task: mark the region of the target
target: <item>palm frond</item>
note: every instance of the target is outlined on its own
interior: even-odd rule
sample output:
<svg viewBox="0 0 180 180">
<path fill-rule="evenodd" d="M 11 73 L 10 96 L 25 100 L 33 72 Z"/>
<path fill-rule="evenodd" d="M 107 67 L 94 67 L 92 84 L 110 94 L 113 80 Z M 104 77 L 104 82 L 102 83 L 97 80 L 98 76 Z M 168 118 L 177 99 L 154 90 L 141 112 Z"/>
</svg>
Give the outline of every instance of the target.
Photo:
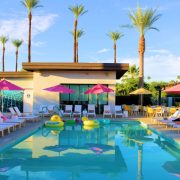
<svg viewBox="0 0 180 180">
<path fill-rule="evenodd" d="M 121 32 L 115 31 L 117 32 L 109 32 L 107 35 L 115 42 L 123 36 L 124 36 Z"/>
<path fill-rule="evenodd" d="M 83 30 L 84 29 L 80 29 L 76 31 L 76 33 L 77 39 L 83 36 L 85 33 Z M 69 32 L 74 36 L 74 31 Z"/>
<path fill-rule="evenodd" d="M 9 39 L 7 36 L 0 36 L 0 42 L 2 43 L 3 47 Z"/>
<path fill-rule="evenodd" d="M 78 5 L 74 6 L 70 6 L 69 9 L 69 11 L 70 9 L 76 18 L 77 20 L 79 16 L 84 14 L 88 11 L 86 10 L 85 9 L 83 5 Z"/>
<path fill-rule="evenodd" d="M 20 2 L 27 8 L 28 12 L 31 12 L 32 10 L 32 9 L 40 7 L 42 7 L 42 5 L 39 5 L 40 1 L 38 0 L 25 0 Z"/>
<path fill-rule="evenodd" d="M 157 28 L 152 27 L 155 22 L 161 17 L 161 14 L 156 14 L 157 10 L 155 9 L 156 10 L 151 9 L 147 9 L 143 11 L 141 7 L 139 6 L 138 5 L 137 11 L 130 11 L 128 15 L 132 22 L 133 27 L 137 28 L 141 35 L 143 35 L 147 30 L 152 29 L 157 30 Z"/>
<path fill-rule="evenodd" d="M 13 45 L 17 48 L 18 48 L 22 45 L 23 41 L 24 40 L 15 39 L 13 40 L 12 41 Z"/>
</svg>

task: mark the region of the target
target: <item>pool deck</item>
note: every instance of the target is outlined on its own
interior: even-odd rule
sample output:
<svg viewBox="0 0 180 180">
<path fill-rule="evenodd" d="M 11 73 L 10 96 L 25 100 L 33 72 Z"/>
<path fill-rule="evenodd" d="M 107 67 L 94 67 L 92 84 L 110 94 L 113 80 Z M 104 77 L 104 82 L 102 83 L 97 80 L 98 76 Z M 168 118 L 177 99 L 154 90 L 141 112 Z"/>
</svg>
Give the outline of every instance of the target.
<svg viewBox="0 0 180 180">
<path fill-rule="evenodd" d="M 115 122 L 119 121 L 123 121 L 124 119 L 129 120 L 137 120 L 144 124 L 146 126 L 151 129 L 153 129 L 159 132 L 165 136 L 174 140 L 178 143 L 180 143 L 180 128 L 174 128 L 165 126 L 167 125 L 158 124 L 157 121 L 156 121 L 151 118 L 144 117 L 140 116 L 134 116 L 136 117 L 120 118 L 116 118 L 118 119 L 112 118 L 111 120 Z M 15 131 L 2 137 L 0 135 L 0 150 L 3 148 L 13 144 L 17 140 L 26 135 L 27 135 L 41 127 L 44 123 L 44 121 L 50 119 L 48 118 L 44 118 L 46 119 L 36 122 L 30 122 L 26 123 L 25 127 L 19 128 Z M 98 116 L 97 118 L 102 118 L 102 116 Z"/>
</svg>

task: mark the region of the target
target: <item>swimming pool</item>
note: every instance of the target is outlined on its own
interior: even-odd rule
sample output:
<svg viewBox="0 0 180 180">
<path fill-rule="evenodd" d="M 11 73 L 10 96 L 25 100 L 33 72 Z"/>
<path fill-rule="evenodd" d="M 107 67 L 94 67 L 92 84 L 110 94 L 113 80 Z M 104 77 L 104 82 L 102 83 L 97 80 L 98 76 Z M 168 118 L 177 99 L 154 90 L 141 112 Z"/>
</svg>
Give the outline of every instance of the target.
<svg viewBox="0 0 180 180">
<path fill-rule="evenodd" d="M 158 135 L 154 134 L 149 130 L 145 129 L 137 122 L 125 121 L 102 126 L 89 130 L 84 129 L 81 125 L 70 126 L 65 126 L 64 129 L 55 130 L 44 128 L 42 128 L 26 139 L 10 148 L 4 150 L 0 155 L 0 180 L 8 179 L 9 180 L 20 179 L 39 180 L 57 180 L 61 179 L 64 180 L 68 179 L 79 180 L 132 180 L 141 180 L 158 179 L 171 180 L 179 179 L 180 175 L 180 150 L 174 147 L 163 138 Z"/>
</svg>

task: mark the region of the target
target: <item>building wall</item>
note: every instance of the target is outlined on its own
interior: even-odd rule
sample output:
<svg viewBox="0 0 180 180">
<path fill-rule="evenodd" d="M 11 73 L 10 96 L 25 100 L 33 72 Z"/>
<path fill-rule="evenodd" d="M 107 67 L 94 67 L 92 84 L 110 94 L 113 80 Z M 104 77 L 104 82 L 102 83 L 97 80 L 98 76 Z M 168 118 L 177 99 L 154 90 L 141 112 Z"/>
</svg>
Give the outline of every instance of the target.
<svg viewBox="0 0 180 180">
<path fill-rule="evenodd" d="M 43 71 L 39 72 L 34 72 L 34 89 L 33 93 L 34 97 L 33 110 L 35 111 L 40 108 L 39 107 L 40 105 L 44 105 L 59 104 L 59 94 L 57 93 L 49 92 L 42 89 L 60 84 L 108 84 L 110 88 L 114 89 L 115 91 L 116 77 L 116 73 L 114 72 L 95 72 L 91 71 L 83 72 L 74 71 L 70 72 L 61 71 L 59 72 L 51 71 L 47 71 L 41 72 Z M 108 100 L 110 105 L 115 105 L 115 93 L 109 93 Z"/>
<path fill-rule="evenodd" d="M 23 107 L 24 107 L 23 111 L 26 112 L 36 112 L 39 110 L 39 106 L 42 105 L 59 105 L 59 93 L 49 92 L 42 89 L 60 84 L 108 84 L 109 88 L 115 90 L 116 78 L 116 72 L 111 72 L 101 71 L 97 72 L 89 71 L 85 72 L 81 71 L 82 72 L 74 71 L 70 72 L 64 71 L 42 71 L 40 72 L 34 72 L 33 75 L 33 79 L 31 78 L 7 78 L 9 81 L 21 87 L 26 89 L 24 92 L 23 103 L 24 101 Z M 115 104 L 115 93 L 109 93 L 108 97 L 108 101 L 112 108 Z"/>
</svg>

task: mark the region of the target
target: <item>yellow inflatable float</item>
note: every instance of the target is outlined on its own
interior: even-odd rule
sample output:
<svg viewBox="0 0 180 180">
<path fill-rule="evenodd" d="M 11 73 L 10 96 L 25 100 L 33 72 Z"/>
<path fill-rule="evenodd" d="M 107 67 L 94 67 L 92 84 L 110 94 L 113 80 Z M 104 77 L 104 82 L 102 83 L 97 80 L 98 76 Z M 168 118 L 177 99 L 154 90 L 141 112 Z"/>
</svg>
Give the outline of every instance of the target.
<svg viewBox="0 0 180 180">
<path fill-rule="evenodd" d="M 45 123 L 45 127 L 56 128 L 56 127 L 60 127 L 64 126 L 64 123 L 59 115 L 53 115 L 50 120 L 51 121 L 46 121 Z"/>
<path fill-rule="evenodd" d="M 82 117 L 82 119 L 83 125 L 87 127 L 88 130 L 88 126 L 94 127 L 99 126 L 99 122 L 95 120 L 91 120 L 87 118 L 89 117 L 84 117 L 86 116 Z"/>
</svg>

